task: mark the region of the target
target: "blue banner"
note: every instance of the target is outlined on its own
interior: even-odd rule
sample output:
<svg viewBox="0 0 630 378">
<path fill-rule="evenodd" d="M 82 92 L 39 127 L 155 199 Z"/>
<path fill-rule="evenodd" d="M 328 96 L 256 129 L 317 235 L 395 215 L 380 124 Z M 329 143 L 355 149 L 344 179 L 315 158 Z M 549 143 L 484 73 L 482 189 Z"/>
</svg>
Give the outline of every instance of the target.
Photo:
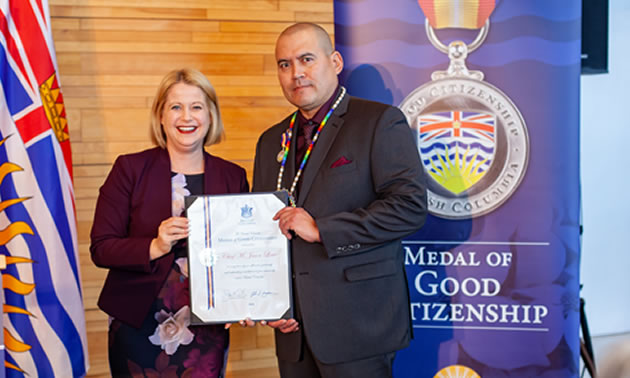
<svg viewBox="0 0 630 378">
<path fill-rule="evenodd" d="M 398 353 L 395 363 L 395 377 L 578 377 L 579 358 L 579 99 L 581 2 L 550 2 L 542 0 L 498 2 L 485 25 L 481 29 L 435 28 L 425 25 L 426 17 L 418 2 L 407 0 L 336 0 L 335 5 L 335 45 L 346 61 L 342 79 L 350 94 L 399 106 L 410 122 L 429 181 L 428 190 L 430 216 L 425 227 L 404 242 L 414 334 L 411 346 Z"/>
</svg>

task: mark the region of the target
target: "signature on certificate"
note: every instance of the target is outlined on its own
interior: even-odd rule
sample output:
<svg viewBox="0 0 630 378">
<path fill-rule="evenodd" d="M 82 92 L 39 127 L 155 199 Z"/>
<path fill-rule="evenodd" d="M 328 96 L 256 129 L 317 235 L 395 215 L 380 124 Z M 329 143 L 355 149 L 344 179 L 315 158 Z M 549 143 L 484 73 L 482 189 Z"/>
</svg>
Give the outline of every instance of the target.
<svg viewBox="0 0 630 378">
<path fill-rule="evenodd" d="M 276 292 L 260 290 L 252 290 L 250 294 L 250 298 L 264 298 L 277 295 L 277 293 Z"/>
<path fill-rule="evenodd" d="M 243 288 L 238 288 L 240 289 L 226 290 L 223 291 L 225 300 L 239 300 L 255 298 L 266 298 L 277 295 L 278 293 L 273 291 L 263 290 L 253 290 L 249 291 Z"/>
<path fill-rule="evenodd" d="M 223 291 L 225 300 L 241 300 L 247 298 L 247 292 L 246 290 L 241 288 L 242 289 L 226 290 Z"/>
</svg>

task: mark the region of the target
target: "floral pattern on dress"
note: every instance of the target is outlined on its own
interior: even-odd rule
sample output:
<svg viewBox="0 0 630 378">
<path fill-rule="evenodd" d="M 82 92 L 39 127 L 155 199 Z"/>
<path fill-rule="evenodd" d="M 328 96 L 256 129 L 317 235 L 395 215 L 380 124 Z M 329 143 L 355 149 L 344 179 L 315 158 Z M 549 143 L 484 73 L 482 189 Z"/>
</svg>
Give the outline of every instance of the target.
<svg viewBox="0 0 630 378">
<path fill-rule="evenodd" d="M 188 328 L 190 324 L 190 309 L 188 304 L 179 310 L 176 314 L 162 310 L 155 314 L 155 319 L 159 322 L 154 334 L 148 338 L 155 345 L 160 345 L 163 350 L 169 355 L 174 354 L 180 345 L 188 345 L 194 340 L 194 334 Z"/>
<path fill-rule="evenodd" d="M 220 378 L 224 376 L 229 340 L 228 333 L 222 325 L 205 325 L 199 326 L 191 325 L 190 294 L 188 275 L 187 246 L 183 240 L 175 245 L 172 252 L 175 258 L 170 271 L 150 311 L 140 329 L 134 328 L 116 319 L 112 319 L 109 332 L 109 351 L 111 372 L 113 377 L 177 377 Z M 172 182 L 173 202 L 180 201 L 176 208 L 183 210 L 183 196 L 203 193 L 203 176 L 192 179 L 188 176 L 174 174 Z M 176 207 L 173 203 L 174 215 Z"/>
<path fill-rule="evenodd" d="M 172 216 L 181 216 L 185 208 L 184 196 L 190 196 L 190 190 L 186 189 L 187 183 L 185 175 L 178 173 L 173 176 L 171 180 L 172 192 Z"/>
<path fill-rule="evenodd" d="M 188 358 L 184 362 L 184 367 L 192 369 L 191 377 L 196 378 L 204 378 L 212 374 L 216 374 L 221 369 L 222 361 L 217 361 L 213 352 L 210 352 L 202 354 L 200 350 L 198 349 L 192 351 L 188 354 Z M 216 363 L 220 362 L 220 364 Z"/>
<path fill-rule="evenodd" d="M 189 283 L 187 275 L 183 273 L 180 264 L 175 263 L 176 267 L 172 270 L 178 270 L 178 273 L 166 281 L 161 294 L 163 305 L 168 312 L 174 312 L 183 307 L 184 306 L 188 306 L 190 302 L 190 292 Z M 176 260 L 187 260 L 187 258 L 180 258 Z"/>
<path fill-rule="evenodd" d="M 187 257 L 183 257 L 175 260 L 175 262 L 178 266 L 182 275 L 187 278 L 188 278 L 188 259 Z"/>
<path fill-rule="evenodd" d="M 131 373 L 132 377 L 163 378 L 176 378 L 180 376 L 177 373 L 178 367 L 175 365 L 169 365 L 169 357 L 164 353 L 160 353 L 155 361 L 155 368 L 143 368 L 136 364 L 132 361 L 128 361 L 129 372 Z M 186 370 L 182 376 L 190 376 Z"/>
</svg>

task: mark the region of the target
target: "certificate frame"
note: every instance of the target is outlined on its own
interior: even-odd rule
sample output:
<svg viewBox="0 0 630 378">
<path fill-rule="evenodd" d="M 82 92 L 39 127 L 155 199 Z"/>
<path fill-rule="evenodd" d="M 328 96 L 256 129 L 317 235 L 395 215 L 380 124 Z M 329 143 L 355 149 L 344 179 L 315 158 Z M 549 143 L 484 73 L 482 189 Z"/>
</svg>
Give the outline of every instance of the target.
<svg viewBox="0 0 630 378">
<path fill-rule="evenodd" d="M 248 318 L 255 321 L 293 318 L 292 278 L 290 241 L 280 232 L 277 222 L 272 220 L 273 215 L 288 204 L 288 193 L 284 191 L 275 192 L 185 196 L 186 215 L 190 226 L 188 241 L 188 265 L 190 292 L 191 325 L 231 323 Z"/>
</svg>

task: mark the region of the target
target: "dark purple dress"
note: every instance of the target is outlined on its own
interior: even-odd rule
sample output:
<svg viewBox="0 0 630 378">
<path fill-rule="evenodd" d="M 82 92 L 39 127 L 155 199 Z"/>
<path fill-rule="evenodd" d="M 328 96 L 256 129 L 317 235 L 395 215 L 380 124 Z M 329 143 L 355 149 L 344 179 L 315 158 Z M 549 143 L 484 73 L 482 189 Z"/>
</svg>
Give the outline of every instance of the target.
<svg viewBox="0 0 630 378">
<path fill-rule="evenodd" d="M 190 326 L 190 303 L 187 264 L 187 247 L 185 241 L 180 241 L 173 248 L 175 259 L 169 275 L 139 330 L 114 318 L 110 318 L 109 339 L 109 359 L 112 377 L 224 377 L 229 342 L 228 331 L 221 325 Z M 172 181 L 173 215 L 180 215 L 183 210 L 183 196 L 203 193 L 203 174 L 191 175 L 173 174 Z"/>
</svg>

